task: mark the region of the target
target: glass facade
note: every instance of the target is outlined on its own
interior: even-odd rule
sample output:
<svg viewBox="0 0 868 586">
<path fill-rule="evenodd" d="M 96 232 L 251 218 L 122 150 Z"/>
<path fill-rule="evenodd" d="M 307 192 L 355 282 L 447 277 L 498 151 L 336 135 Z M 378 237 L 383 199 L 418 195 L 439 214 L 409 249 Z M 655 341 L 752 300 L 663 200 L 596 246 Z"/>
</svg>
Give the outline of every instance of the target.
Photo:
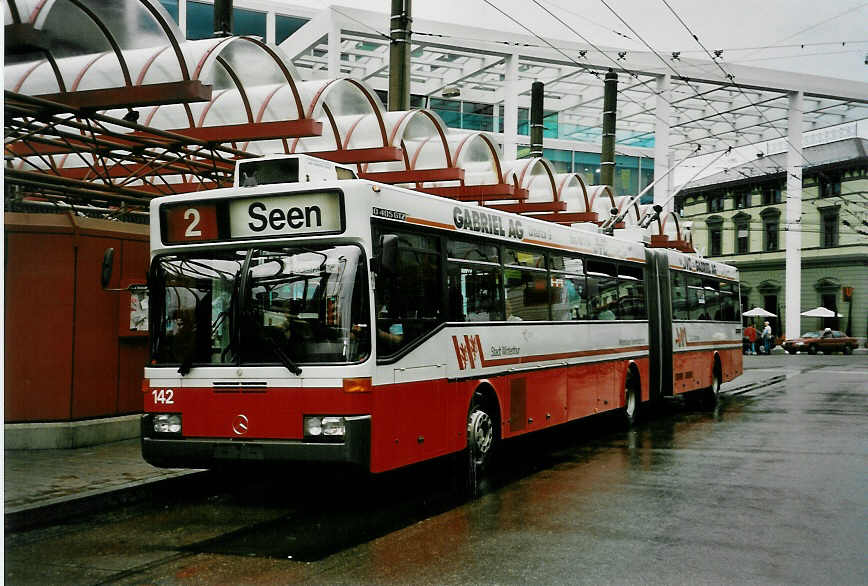
<svg viewBox="0 0 868 586">
<path fill-rule="evenodd" d="M 233 33 L 237 35 L 245 35 L 258 36 L 264 39 L 266 36 L 266 13 L 262 12 L 238 8 L 233 8 Z"/>
<path fill-rule="evenodd" d="M 179 19 L 179 11 L 178 0 L 160 0 L 160 2 L 175 22 L 178 23 Z"/>
<path fill-rule="evenodd" d="M 305 19 L 281 15 L 277 14 L 276 17 L 276 33 L 275 43 L 280 44 L 296 31 L 304 25 L 308 21 Z"/>
</svg>

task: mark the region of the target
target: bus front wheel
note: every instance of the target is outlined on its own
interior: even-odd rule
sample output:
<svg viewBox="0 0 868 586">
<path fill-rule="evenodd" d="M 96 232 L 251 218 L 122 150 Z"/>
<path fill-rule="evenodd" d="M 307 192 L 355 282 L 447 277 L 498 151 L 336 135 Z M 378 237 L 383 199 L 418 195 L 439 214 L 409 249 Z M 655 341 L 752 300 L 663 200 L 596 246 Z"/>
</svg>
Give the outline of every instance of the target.
<svg viewBox="0 0 868 586">
<path fill-rule="evenodd" d="M 471 407 L 468 419 L 468 448 L 472 465 L 478 468 L 485 468 L 490 462 L 495 442 L 495 433 L 494 420 L 485 406 L 475 402 Z"/>
</svg>

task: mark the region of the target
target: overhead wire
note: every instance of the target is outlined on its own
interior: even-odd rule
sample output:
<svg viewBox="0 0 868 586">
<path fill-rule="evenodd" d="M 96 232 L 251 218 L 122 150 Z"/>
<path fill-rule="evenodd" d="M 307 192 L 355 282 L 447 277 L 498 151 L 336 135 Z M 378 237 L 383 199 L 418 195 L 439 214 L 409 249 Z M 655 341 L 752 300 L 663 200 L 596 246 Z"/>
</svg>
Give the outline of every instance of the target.
<svg viewBox="0 0 868 586">
<path fill-rule="evenodd" d="M 493 8 L 501 14 L 534 36 L 565 57 L 581 69 L 599 79 L 601 79 L 600 72 L 592 69 L 586 65 L 579 62 L 517 19 L 510 15 L 494 4 L 489 0 L 483 0 L 481 1 Z M 561 20 L 545 7 L 535 0 L 532 0 L 545 11 L 553 16 L 560 22 L 576 34 L 592 48 L 604 54 L 596 45 L 588 40 L 566 23 Z M 647 86 L 646 82 L 641 80 L 638 73 L 627 70 L 623 65 L 611 58 L 618 68 L 635 79 L 641 84 Z M 622 95 L 640 108 L 640 113 L 650 110 L 627 94 L 620 90 L 618 93 Z M 655 111 L 652 116 L 666 123 Z M 674 109 L 679 107 L 669 102 Z M 656 95 L 656 89 L 649 89 Z"/>
<path fill-rule="evenodd" d="M 702 49 L 708 55 L 721 71 L 726 79 L 729 79 L 732 86 L 739 90 L 743 97 L 750 102 L 750 100 L 741 86 L 736 83 L 733 75 L 726 71 L 720 63 L 713 58 L 711 54 L 699 38 L 681 17 L 672 7 L 667 0 L 661 0 Z M 751 102 L 760 116 L 770 128 L 776 130 L 787 144 L 791 148 L 807 163 L 807 168 L 816 165 L 806 157 L 802 148 L 797 148 L 792 143 L 786 133 L 782 130 L 778 128 L 770 121 L 762 110 L 757 104 Z M 798 179 L 799 175 L 787 171 L 788 174 Z M 822 170 L 817 172 L 823 177 Z M 853 10 L 843 12 L 842 15 L 852 11 Z M 862 6 L 868 6 L 867 2 Z M 807 31 L 814 27 L 808 27 Z M 605 4 L 605 0 L 600 0 Z"/>
</svg>

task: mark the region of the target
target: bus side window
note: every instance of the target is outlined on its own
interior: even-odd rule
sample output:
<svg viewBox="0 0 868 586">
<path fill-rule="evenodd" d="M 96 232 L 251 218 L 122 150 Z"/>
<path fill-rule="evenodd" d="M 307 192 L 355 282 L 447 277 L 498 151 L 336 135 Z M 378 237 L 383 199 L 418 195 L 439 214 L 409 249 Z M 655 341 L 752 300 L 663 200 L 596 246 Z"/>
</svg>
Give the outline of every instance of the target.
<svg viewBox="0 0 868 586">
<path fill-rule="evenodd" d="M 375 286 L 375 314 L 377 347 L 380 357 L 395 354 L 410 343 L 426 334 L 442 321 L 440 292 L 441 272 L 440 239 L 422 234 L 395 232 L 398 237 L 396 271 L 394 275 L 377 274 Z M 375 249 L 375 256 L 380 252 Z"/>
<path fill-rule="evenodd" d="M 619 291 L 618 295 L 619 311 L 619 319 L 632 320 L 643 320 L 647 319 L 645 296 L 644 275 L 642 267 L 631 265 L 619 265 Z"/>
<path fill-rule="evenodd" d="M 689 319 L 689 315 L 686 288 L 686 281 L 684 273 L 672 270 L 670 270 L 671 297 L 672 299 L 672 319 L 679 320 L 684 320 Z"/>
</svg>

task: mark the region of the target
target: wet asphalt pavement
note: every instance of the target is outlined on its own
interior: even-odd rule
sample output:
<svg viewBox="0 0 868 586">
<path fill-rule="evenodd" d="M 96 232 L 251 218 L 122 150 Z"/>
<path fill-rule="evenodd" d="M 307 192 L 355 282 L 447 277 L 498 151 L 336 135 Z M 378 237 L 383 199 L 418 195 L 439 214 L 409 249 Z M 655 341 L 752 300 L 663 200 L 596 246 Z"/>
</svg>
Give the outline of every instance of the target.
<svg viewBox="0 0 868 586">
<path fill-rule="evenodd" d="M 868 584 L 868 440 L 868 355 L 747 357 L 746 369 L 786 378 L 775 384 L 724 395 L 714 413 L 698 411 L 686 401 L 673 402 L 635 428 L 627 430 L 613 417 L 599 417 L 504 445 L 502 473 L 489 480 L 485 494 L 472 502 L 462 497 L 449 460 L 366 480 L 315 469 L 291 473 L 254 469 L 222 475 L 203 475 L 183 493 L 68 523 L 6 535 L 4 572 L 7 584 L 47 583 L 278 584 L 298 582 L 442 584 L 446 583 L 729 584 Z"/>
</svg>

